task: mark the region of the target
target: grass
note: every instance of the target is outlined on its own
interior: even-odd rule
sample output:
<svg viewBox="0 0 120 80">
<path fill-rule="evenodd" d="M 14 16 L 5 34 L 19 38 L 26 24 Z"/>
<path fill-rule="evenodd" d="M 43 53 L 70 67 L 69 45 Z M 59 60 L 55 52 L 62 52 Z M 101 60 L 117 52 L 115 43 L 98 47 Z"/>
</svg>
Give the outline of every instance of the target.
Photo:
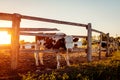
<svg viewBox="0 0 120 80">
<path fill-rule="evenodd" d="M 23 75 L 21 75 L 22 79 L 23 80 L 120 80 L 120 51 L 116 52 L 115 52 L 112 57 L 107 58 L 109 59 L 104 60 L 96 61 L 88 63 L 86 63 L 74 64 L 69 67 L 67 66 L 61 67 L 61 69 L 50 71 L 52 72 L 41 74 L 39 72 L 39 74 L 28 72 L 27 74 Z"/>
</svg>

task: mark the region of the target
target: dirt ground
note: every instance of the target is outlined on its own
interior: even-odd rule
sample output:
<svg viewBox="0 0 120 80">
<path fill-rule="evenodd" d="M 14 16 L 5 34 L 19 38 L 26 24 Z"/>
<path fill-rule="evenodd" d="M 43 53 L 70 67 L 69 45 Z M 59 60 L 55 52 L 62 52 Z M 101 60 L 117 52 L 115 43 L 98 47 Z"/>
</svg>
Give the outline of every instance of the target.
<svg viewBox="0 0 120 80">
<path fill-rule="evenodd" d="M 43 71 L 49 69 L 56 69 L 56 63 L 57 65 L 56 58 L 56 54 L 54 53 L 44 53 L 44 59 L 43 57 L 44 61 L 44 65 L 45 66 L 41 65 L 38 67 L 35 66 L 34 54 L 30 53 L 19 53 L 18 67 L 17 72 L 18 73 L 27 73 L 29 71 L 33 72 L 37 70 Z M 15 74 L 12 70 L 11 72 L 10 66 L 11 62 L 10 53 L 6 53 L 0 52 L 0 80 L 4 80 L 9 78 L 11 75 L 12 77 L 16 75 Z M 71 53 L 70 56 L 70 63 L 73 64 L 77 64 L 85 62 L 87 62 L 86 55 L 86 53 L 80 52 L 78 53 Z M 61 55 L 61 62 L 60 60 L 61 66 L 66 66 L 66 63 L 63 57 Z M 96 54 L 94 53 L 92 57 L 93 62 L 94 61 L 99 60 L 98 58 L 98 54 Z M 103 52 L 102 57 L 102 59 L 105 59 L 104 54 Z"/>
</svg>

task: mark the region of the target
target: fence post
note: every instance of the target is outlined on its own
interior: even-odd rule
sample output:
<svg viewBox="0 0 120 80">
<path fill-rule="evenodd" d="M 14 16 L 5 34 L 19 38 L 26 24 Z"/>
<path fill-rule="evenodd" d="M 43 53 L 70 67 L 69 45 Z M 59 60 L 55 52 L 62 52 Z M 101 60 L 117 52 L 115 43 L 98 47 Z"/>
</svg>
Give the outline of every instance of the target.
<svg viewBox="0 0 120 80">
<path fill-rule="evenodd" d="M 18 61 L 19 47 L 19 36 L 20 24 L 21 18 L 19 14 L 14 13 L 12 16 L 12 30 L 11 43 L 11 51 L 12 49 L 11 54 L 11 68 L 12 70 L 16 70 L 17 68 Z"/>
<path fill-rule="evenodd" d="M 99 59 L 101 59 L 101 50 L 102 38 L 102 33 L 100 33 L 100 38 L 99 49 Z"/>
<path fill-rule="evenodd" d="M 107 44 L 106 53 L 106 57 L 109 57 L 110 52 L 109 49 L 109 33 L 106 34 L 107 38 Z"/>
<path fill-rule="evenodd" d="M 92 34 L 91 23 L 88 23 L 88 26 L 86 27 L 88 31 L 87 34 L 87 61 L 90 62 L 92 61 Z"/>
</svg>

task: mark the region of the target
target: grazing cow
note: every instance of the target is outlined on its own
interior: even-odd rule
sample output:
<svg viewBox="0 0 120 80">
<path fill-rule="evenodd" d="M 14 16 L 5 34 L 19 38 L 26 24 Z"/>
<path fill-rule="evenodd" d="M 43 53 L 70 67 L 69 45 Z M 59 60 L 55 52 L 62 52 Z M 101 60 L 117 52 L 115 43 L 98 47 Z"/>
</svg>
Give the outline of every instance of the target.
<svg viewBox="0 0 120 80">
<path fill-rule="evenodd" d="M 60 58 L 61 60 L 60 55 L 61 51 L 66 51 L 66 54 L 62 57 L 64 57 L 68 66 L 70 66 L 69 57 L 68 53 L 72 51 L 74 46 L 75 44 L 75 46 L 79 46 L 79 43 L 76 42 L 80 39 L 76 38 L 74 38 L 74 40 L 72 36 L 67 36 L 64 34 L 57 34 L 53 37 L 44 37 L 38 36 L 36 37 L 37 45 L 38 46 L 40 47 L 36 48 L 37 49 L 43 50 L 48 49 L 59 50 L 57 53 L 56 51 L 57 55 L 56 53 L 57 65 L 57 70 L 60 66 Z M 35 55 L 36 65 L 38 66 L 39 65 L 38 62 L 38 56 L 40 58 L 40 63 L 43 65 L 44 64 L 43 61 L 43 53 L 40 52 L 41 56 L 40 54 L 40 57 L 37 55 L 39 55 L 37 52 Z M 76 44 L 73 43 L 74 41 L 75 43 Z"/>
</svg>

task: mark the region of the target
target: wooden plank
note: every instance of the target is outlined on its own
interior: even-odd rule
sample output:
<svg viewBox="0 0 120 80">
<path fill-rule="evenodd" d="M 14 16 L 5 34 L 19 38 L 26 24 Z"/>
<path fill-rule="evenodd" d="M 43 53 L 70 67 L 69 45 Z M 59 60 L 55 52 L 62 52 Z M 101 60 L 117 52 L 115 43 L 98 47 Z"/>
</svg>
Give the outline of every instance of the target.
<svg viewBox="0 0 120 80">
<path fill-rule="evenodd" d="M 11 31 L 12 29 L 13 28 L 4 27 L 0 27 L 0 31 Z"/>
<path fill-rule="evenodd" d="M 83 36 L 77 35 L 71 35 L 75 38 L 87 38 L 87 36 Z"/>
<path fill-rule="evenodd" d="M 20 36 L 21 35 L 34 36 L 42 36 L 51 37 L 55 36 L 55 33 L 38 33 L 26 32 L 20 32 Z M 71 35 L 75 38 L 87 38 L 87 36 L 83 36 L 75 35 Z M 56 36 L 57 36 L 57 35 L 56 34 Z M 59 36 L 60 36 L 60 35 L 59 34 Z"/>
<path fill-rule="evenodd" d="M 45 50 L 38 50 L 26 49 L 20 49 L 20 51 L 19 49 L 20 53 L 34 53 L 38 52 L 49 53 L 55 53 L 59 51 L 60 50 L 53 50 L 49 49 Z"/>
<path fill-rule="evenodd" d="M 49 37 L 53 37 L 55 35 L 48 34 L 38 33 L 34 33 L 30 32 L 32 33 L 28 32 L 20 32 L 20 35 L 24 35 L 31 36 L 42 36 Z"/>
<path fill-rule="evenodd" d="M 93 32 L 102 33 L 104 33 L 98 30 L 92 29 Z"/>
<path fill-rule="evenodd" d="M 24 15 L 20 15 L 22 16 L 22 19 L 34 20 L 39 21 L 48 22 L 52 23 L 63 24 L 77 26 L 86 27 L 88 25 L 85 24 L 77 23 L 65 21 L 56 20 L 52 19 L 43 18 L 37 17 L 28 16 Z"/>
<path fill-rule="evenodd" d="M 60 31 L 56 28 L 20 28 L 20 31 Z M 11 31 L 12 29 L 13 28 L 5 27 L 0 27 L 0 31 Z"/>
<path fill-rule="evenodd" d="M 56 28 L 20 28 L 20 31 L 60 31 Z"/>
<path fill-rule="evenodd" d="M 0 20 L 5 20 L 12 21 L 12 18 L 13 14 L 5 13 L 0 13 Z"/>
<path fill-rule="evenodd" d="M 92 36 L 91 23 L 88 23 L 87 31 L 88 29 L 87 34 L 88 37 L 87 38 L 87 44 L 88 42 L 87 47 L 87 58 L 88 62 L 91 62 L 92 60 Z"/>
<path fill-rule="evenodd" d="M 39 50 L 27 49 L 20 49 L 20 51 L 19 49 L 20 53 L 36 53 L 37 51 L 37 53 L 41 52 L 46 53 L 53 53 L 60 52 L 59 48 L 57 51 L 57 49 L 55 50 L 49 49 L 43 50 Z M 75 48 L 75 50 L 74 48 L 72 52 L 85 52 L 86 49 L 84 48 Z"/>
<path fill-rule="evenodd" d="M 21 19 L 19 14 L 14 14 L 13 17 L 12 25 L 12 29 L 11 42 L 11 68 L 12 70 L 16 70 L 17 69 L 18 61 L 19 47 L 19 33 L 20 29 L 19 31 L 20 25 L 20 23 Z"/>
<path fill-rule="evenodd" d="M 54 36 L 62 37 L 66 35 L 54 35 L 57 33 L 38 33 L 26 32 L 20 32 L 20 36 L 21 35 L 33 36 L 37 36 L 50 37 L 56 37 Z"/>
<path fill-rule="evenodd" d="M 28 16 L 24 15 L 20 15 L 22 19 L 34 20 L 39 21 L 48 22 L 52 23 L 63 24 L 76 26 L 87 27 L 87 25 L 85 24 L 77 23 L 73 22 L 63 21 L 51 19 L 44 18 L 36 17 Z M 15 13 L 14 14 L 4 13 L 0 13 L 0 20 L 8 20 L 12 21 L 12 17 Z"/>
</svg>

